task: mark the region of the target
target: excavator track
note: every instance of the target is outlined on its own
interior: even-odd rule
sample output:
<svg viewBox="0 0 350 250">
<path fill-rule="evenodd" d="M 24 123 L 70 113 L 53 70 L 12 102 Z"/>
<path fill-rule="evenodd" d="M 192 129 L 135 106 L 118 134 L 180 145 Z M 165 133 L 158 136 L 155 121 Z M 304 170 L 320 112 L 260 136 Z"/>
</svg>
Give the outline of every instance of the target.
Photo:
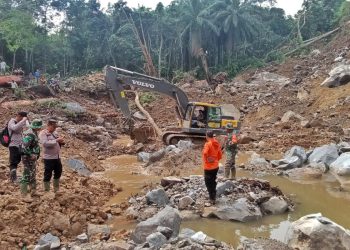
<svg viewBox="0 0 350 250">
<path fill-rule="evenodd" d="M 178 131 L 170 131 L 163 134 L 163 142 L 167 145 L 175 145 L 181 140 L 186 140 L 191 139 L 193 142 L 198 141 L 204 141 L 205 139 L 205 135 L 198 135 L 188 134 Z"/>
</svg>

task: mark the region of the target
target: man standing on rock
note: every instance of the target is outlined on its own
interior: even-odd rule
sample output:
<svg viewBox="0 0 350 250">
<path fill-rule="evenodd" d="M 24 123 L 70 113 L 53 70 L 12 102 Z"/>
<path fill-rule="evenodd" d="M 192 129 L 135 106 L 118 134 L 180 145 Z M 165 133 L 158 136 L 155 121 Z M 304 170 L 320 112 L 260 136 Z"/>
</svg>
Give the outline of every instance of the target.
<svg viewBox="0 0 350 250">
<path fill-rule="evenodd" d="M 26 126 L 27 122 L 27 113 L 22 111 L 17 113 L 16 117 L 11 119 L 8 124 L 8 128 L 10 137 L 9 151 L 10 171 L 10 178 L 11 182 L 16 182 L 17 178 L 17 169 L 18 165 L 21 161 L 21 149 L 23 128 Z"/>
<path fill-rule="evenodd" d="M 60 151 L 61 145 L 64 145 L 64 139 L 58 136 L 56 131 L 57 125 L 57 121 L 53 119 L 50 119 L 47 124 L 47 128 L 39 133 L 40 142 L 43 146 L 43 156 L 45 168 L 44 173 L 44 189 L 46 192 L 50 191 L 50 182 L 52 177 L 52 173 L 54 173 L 53 184 L 54 192 L 57 192 L 59 189 L 59 183 L 62 172 L 62 164 L 60 158 Z"/>
<path fill-rule="evenodd" d="M 203 149 L 202 154 L 204 165 L 204 174 L 205 184 L 207 188 L 209 195 L 210 202 L 215 205 L 216 195 L 216 187 L 217 183 L 216 181 L 217 175 L 219 168 L 219 161 L 220 161 L 222 157 L 222 153 L 220 143 L 214 138 L 214 134 L 213 131 L 208 131 L 206 135 L 206 142 Z"/>
<path fill-rule="evenodd" d="M 225 146 L 226 159 L 224 171 L 224 174 L 225 178 L 230 179 L 235 179 L 236 177 L 235 159 L 238 149 L 238 140 L 236 134 L 232 125 L 228 124 L 226 127 L 227 133 L 225 137 L 224 148 Z"/>
<path fill-rule="evenodd" d="M 37 161 L 40 155 L 40 148 L 38 136 L 38 132 L 42 127 L 42 121 L 39 119 L 34 119 L 30 125 L 30 129 L 24 132 L 22 147 L 22 160 L 24 167 L 23 176 L 21 182 L 21 192 L 24 197 L 28 194 L 28 184 L 31 189 L 31 194 L 33 197 L 36 193 L 36 167 Z"/>
</svg>

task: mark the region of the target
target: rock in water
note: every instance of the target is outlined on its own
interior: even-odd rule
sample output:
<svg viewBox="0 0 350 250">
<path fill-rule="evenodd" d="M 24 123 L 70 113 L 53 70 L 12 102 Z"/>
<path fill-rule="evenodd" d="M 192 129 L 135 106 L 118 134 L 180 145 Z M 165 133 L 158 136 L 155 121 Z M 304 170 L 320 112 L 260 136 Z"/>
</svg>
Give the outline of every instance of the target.
<svg viewBox="0 0 350 250">
<path fill-rule="evenodd" d="M 325 171 L 319 168 L 305 167 L 303 168 L 299 168 L 288 170 L 286 173 L 289 178 L 295 180 L 309 180 L 318 179 L 322 178 L 322 173 Z"/>
<path fill-rule="evenodd" d="M 324 163 L 328 166 L 335 161 L 338 157 L 339 156 L 337 147 L 335 144 L 331 144 L 329 145 L 325 145 L 314 149 L 314 150 L 308 159 L 309 163 Z"/>
<path fill-rule="evenodd" d="M 288 245 L 294 249 L 306 250 L 320 250 L 337 249 L 350 250 L 350 232 L 327 218 L 323 217 L 320 213 L 318 214 L 313 214 L 305 216 L 296 221 L 292 223 L 291 230 L 291 234 L 288 240 Z"/>
<path fill-rule="evenodd" d="M 167 242 L 167 238 L 161 233 L 159 232 L 157 232 L 152 234 L 148 236 L 147 235 L 146 241 L 150 246 L 153 249 L 159 249 Z"/>
<path fill-rule="evenodd" d="M 265 211 L 270 214 L 281 214 L 287 211 L 288 207 L 288 203 L 281 197 L 273 196 L 275 197 L 272 197 L 267 201 L 263 203 L 262 202 L 262 207 L 264 210 Z"/>
<path fill-rule="evenodd" d="M 305 149 L 299 146 L 295 146 L 290 149 L 290 150 L 286 152 L 285 157 L 286 158 L 294 156 L 298 156 L 302 158 L 303 163 L 307 161 L 307 157 Z"/>
<path fill-rule="evenodd" d="M 330 170 L 340 176 L 350 176 L 350 153 L 344 153 L 336 159 L 330 166 Z"/>
<path fill-rule="evenodd" d="M 165 149 L 162 149 L 154 153 L 150 154 L 149 159 L 149 163 L 153 163 L 159 161 L 164 157 L 166 153 Z"/>
<path fill-rule="evenodd" d="M 167 205 L 165 208 L 152 217 L 144 221 L 139 223 L 136 227 L 131 237 L 136 243 L 140 244 L 146 241 L 146 237 L 151 234 L 156 232 L 158 226 L 169 227 L 173 232 L 172 237 L 177 237 L 180 228 L 181 220 L 180 214 L 178 210 L 173 208 Z"/>
<path fill-rule="evenodd" d="M 330 77 L 325 80 L 321 85 L 322 86 L 328 87 L 330 88 L 337 87 L 343 85 L 344 85 L 350 82 L 350 65 L 344 64 L 343 64 L 336 67 L 329 73 Z"/>
<path fill-rule="evenodd" d="M 156 189 L 151 191 L 146 194 L 146 199 L 148 204 L 152 204 L 153 203 L 157 205 L 158 206 L 164 206 L 169 203 L 169 199 L 164 189 Z"/>
<path fill-rule="evenodd" d="M 223 220 L 231 220 L 243 222 L 253 221 L 262 218 L 262 214 L 259 207 L 255 206 L 256 205 L 249 204 L 248 200 L 245 198 L 241 198 L 231 203 L 224 203 L 220 204 L 220 202 L 214 209 L 212 208 L 208 208 L 213 210 L 207 214 L 207 217 L 216 217 Z M 204 213 L 206 213 L 206 209 L 204 209 Z"/>
<path fill-rule="evenodd" d="M 145 163 L 149 162 L 150 154 L 151 153 L 143 152 L 139 152 L 137 155 L 137 160 L 140 162 L 145 162 Z"/>
</svg>

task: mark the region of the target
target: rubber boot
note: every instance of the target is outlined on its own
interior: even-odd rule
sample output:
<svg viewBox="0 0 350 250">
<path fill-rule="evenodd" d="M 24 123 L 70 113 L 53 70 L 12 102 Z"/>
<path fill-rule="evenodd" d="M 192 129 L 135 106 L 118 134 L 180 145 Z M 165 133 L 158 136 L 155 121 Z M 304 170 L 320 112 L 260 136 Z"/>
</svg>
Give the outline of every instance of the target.
<svg viewBox="0 0 350 250">
<path fill-rule="evenodd" d="M 53 185 L 54 191 L 55 193 L 59 191 L 59 181 L 61 180 L 57 179 L 53 179 Z"/>
<path fill-rule="evenodd" d="M 31 186 L 31 195 L 32 197 L 37 196 L 38 196 L 36 192 L 36 183 L 33 183 L 29 186 Z"/>
<path fill-rule="evenodd" d="M 20 186 L 21 193 L 24 198 L 28 193 L 28 184 L 26 183 L 21 183 Z"/>
<path fill-rule="evenodd" d="M 44 190 L 45 192 L 49 192 L 50 190 L 50 182 L 45 182 L 43 183 L 44 185 Z"/>
<path fill-rule="evenodd" d="M 10 172 L 10 180 L 13 184 L 14 183 L 18 180 L 17 179 L 16 169 L 12 169 Z"/>
<path fill-rule="evenodd" d="M 230 176 L 230 168 L 226 168 L 225 166 L 224 171 L 224 176 L 227 180 Z"/>
<path fill-rule="evenodd" d="M 230 175 L 230 179 L 233 180 L 237 179 L 236 178 L 236 168 L 232 168 L 234 169 L 231 169 Z"/>
</svg>

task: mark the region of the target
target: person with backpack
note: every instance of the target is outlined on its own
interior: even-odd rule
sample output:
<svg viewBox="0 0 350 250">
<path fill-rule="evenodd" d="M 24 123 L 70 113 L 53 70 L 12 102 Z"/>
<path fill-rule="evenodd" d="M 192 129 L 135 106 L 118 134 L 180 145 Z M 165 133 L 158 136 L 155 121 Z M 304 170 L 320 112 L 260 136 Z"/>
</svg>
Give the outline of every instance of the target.
<svg viewBox="0 0 350 250">
<path fill-rule="evenodd" d="M 60 155 L 61 146 L 64 145 L 64 139 L 61 137 L 59 137 L 56 131 L 57 125 L 57 121 L 54 119 L 50 119 L 47 123 L 47 128 L 41 131 L 39 135 L 40 142 L 43 147 L 43 156 L 45 169 L 44 170 L 44 180 L 43 178 L 44 185 L 44 189 L 46 192 L 50 191 L 50 182 L 53 174 L 53 188 L 54 192 L 59 191 L 59 183 L 62 172 L 62 165 Z"/>
<path fill-rule="evenodd" d="M 28 184 L 31 189 L 31 196 L 36 196 L 36 167 L 37 161 L 40 155 L 40 148 L 38 134 L 39 130 L 41 129 L 43 125 L 41 119 L 34 119 L 30 125 L 30 129 L 24 132 L 22 146 L 22 161 L 24 166 L 23 175 L 21 182 L 21 192 L 24 198 L 25 198 L 28 193 Z"/>
<path fill-rule="evenodd" d="M 230 179 L 235 179 L 236 177 L 236 173 L 235 160 L 238 150 L 238 141 L 237 136 L 232 125 L 228 124 L 226 128 L 227 133 L 225 137 L 224 145 L 226 156 L 226 160 L 224 170 L 224 174 L 225 178 Z"/>
<path fill-rule="evenodd" d="M 27 125 L 27 113 L 23 111 L 17 113 L 16 117 L 11 119 L 8 123 L 9 143 L 9 152 L 10 174 L 10 181 L 12 182 L 16 182 L 17 178 L 17 168 L 19 164 L 21 161 L 21 153 L 22 135 L 24 127 Z"/>
</svg>

